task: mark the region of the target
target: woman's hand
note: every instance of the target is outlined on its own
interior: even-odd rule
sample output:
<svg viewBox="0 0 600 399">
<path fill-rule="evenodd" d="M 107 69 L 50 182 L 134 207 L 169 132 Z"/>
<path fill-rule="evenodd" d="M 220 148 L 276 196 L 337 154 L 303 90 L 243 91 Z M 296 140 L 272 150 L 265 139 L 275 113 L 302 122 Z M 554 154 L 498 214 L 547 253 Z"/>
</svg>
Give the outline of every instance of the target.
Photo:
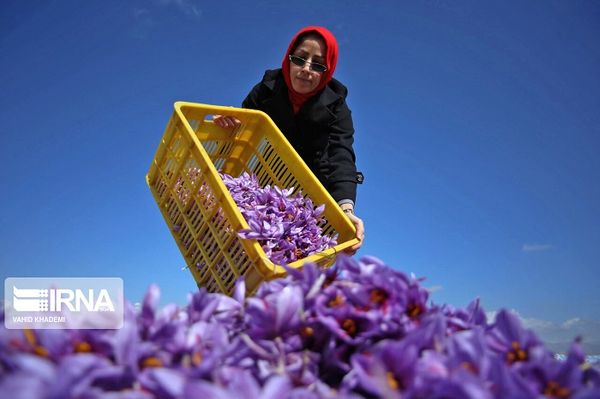
<svg viewBox="0 0 600 399">
<path fill-rule="evenodd" d="M 351 247 L 346 249 L 344 253 L 351 256 L 355 254 L 362 245 L 364 241 L 364 224 L 363 220 L 359 218 L 354 214 L 353 207 L 346 204 L 342 205 L 342 209 L 346 215 L 356 227 L 356 238 L 358 238 L 359 242 Z"/>
<path fill-rule="evenodd" d="M 240 126 L 241 125 L 241 121 L 235 117 L 223 115 L 214 115 L 213 118 L 213 122 L 217 125 L 223 128 L 230 130 L 234 130 Z"/>
</svg>

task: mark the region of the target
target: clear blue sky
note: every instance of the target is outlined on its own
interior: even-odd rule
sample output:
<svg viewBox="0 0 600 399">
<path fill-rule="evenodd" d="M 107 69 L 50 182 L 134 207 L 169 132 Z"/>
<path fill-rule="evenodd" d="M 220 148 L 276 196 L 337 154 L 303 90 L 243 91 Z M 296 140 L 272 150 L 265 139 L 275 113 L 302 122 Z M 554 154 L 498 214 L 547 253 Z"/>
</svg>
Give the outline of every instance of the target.
<svg viewBox="0 0 600 399">
<path fill-rule="evenodd" d="M 340 41 L 340 59 L 335 76 L 347 85 L 355 123 L 358 164 L 367 180 L 359 189 L 358 213 L 366 222 L 367 241 L 361 254 L 377 256 L 395 268 L 427 278 L 425 285 L 435 288 L 434 301 L 463 306 L 478 295 L 488 311 L 504 307 L 517 310 L 524 318 L 562 328 L 577 320 L 600 320 L 600 20 L 600 3 L 593 1 L 534 1 L 310 2 L 109 1 L 3 1 L 0 5 L 0 207 L 0 264 L 3 276 L 119 276 L 124 279 L 127 298 L 138 302 L 149 283 L 159 283 L 165 302 L 183 303 L 195 285 L 151 195 L 144 178 L 176 100 L 237 106 L 267 68 L 278 67 L 289 40 L 302 25 L 317 24 L 330 28 Z"/>
</svg>

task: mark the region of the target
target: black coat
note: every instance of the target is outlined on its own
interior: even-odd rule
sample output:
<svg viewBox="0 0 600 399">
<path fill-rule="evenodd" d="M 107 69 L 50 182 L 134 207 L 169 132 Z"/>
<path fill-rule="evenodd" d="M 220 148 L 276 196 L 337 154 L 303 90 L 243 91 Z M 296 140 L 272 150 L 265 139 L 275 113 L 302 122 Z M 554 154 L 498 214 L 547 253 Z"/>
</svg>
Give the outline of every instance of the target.
<svg viewBox="0 0 600 399">
<path fill-rule="evenodd" d="M 309 167 L 336 201 L 347 199 L 356 201 L 356 184 L 362 181 L 362 175 L 357 173 L 353 148 L 353 137 L 354 131 L 351 113 L 345 101 L 348 89 L 338 81 L 333 78 L 322 91 L 307 101 L 296 115 L 294 115 L 281 69 L 266 71 L 262 81 L 254 87 L 243 102 L 242 107 L 260 110 L 268 114 Z"/>
</svg>

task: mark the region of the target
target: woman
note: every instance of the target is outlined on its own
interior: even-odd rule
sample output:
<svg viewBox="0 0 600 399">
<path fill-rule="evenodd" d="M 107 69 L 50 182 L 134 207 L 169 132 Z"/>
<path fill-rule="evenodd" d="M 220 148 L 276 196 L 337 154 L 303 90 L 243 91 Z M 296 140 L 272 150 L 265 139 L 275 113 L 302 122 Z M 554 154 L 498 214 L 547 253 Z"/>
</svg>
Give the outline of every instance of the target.
<svg viewBox="0 0 600 399">
<path fill-rule="evenodd" d="M 359 243 L 349 249 L 348 254 L 354 254 L 362 244 L 364 237 L 364 222 L 353 213 L 356 197 L 356 185 L 362 182 L 362 174 L 356 171 L 355 156 L 352 146 L 354 130 L 350 111 L 345 101 L 348 89 L 332 77 L 337 63 L 338 48 L 336 39 L 330 31 L 322 27 L 310 26 L 300 30 L 294 37 L 289 45 L 280 69 L 266 71 L 262 81 L 254 87 L 243 102 L 242 107 L 260 110 L 268 114 L 347 215 L 356 226 Z M 237 119 L 227 116 L 215 116 L 215 124 L 231 130 L 241 124 Z"/>
</svg>

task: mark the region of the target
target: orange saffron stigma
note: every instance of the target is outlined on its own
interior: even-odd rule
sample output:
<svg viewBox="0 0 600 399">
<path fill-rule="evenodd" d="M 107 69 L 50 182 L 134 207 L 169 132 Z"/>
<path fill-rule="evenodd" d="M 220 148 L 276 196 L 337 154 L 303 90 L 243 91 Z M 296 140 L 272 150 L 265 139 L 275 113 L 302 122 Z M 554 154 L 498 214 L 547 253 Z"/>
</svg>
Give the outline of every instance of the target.
<svg viewBox="0 0 600 399">
<path fill-rule="evenodd" d="M 30 329 L 25 329 L 24 328 L 23 333 L 28 344 L 30 344 L 33 348 L 33 353 L 39 356 L 44 357 L 49 357 L 49 351 L 44 347 L 40 345 L 38 345 L 36 337 L 34 331 Z"/>
<path fill-rule="evenodd" d="M 198 366 L 202 361 L 202 356 L 200 352 L 195 352 L 192 357 L 192 364 L 196 366 Z"/>
<path fill-rule="evenodd" d="M 564 399 L 569 398 L 571 393 L 569 389 L 559 386 L 561 385 L 554 381 L 549 381 L 546 385 L 544 391 L 544 395 L 550 398 L 555 398 Z"/>
<path fill-rule="evenodd" d="M 370 300 L 371 302 L 379 305 L 386 301 L 388 297 L 388 296 L 386 291 L 385 291 L 381 289 L 377 288 L 370 291 Z"/>
<path fill-rule="evenodd" d="M 357 327 L 355 321 L 351 319 L 345 319 L 342 324 L 342 328 L 352 337 L 354 337 L 357 331 Z"/>
<path fill-rule="evenodd" d="M 76 353 L 87 353 L 92 352 L 92 348 L 90 344 L 86 342 L 79 342 L 75 344 L 75 348 L 74 349 Z"/>
<path fill-rule="evenodd" d="M 26 340 L 30 345 L 35 346 L 37 345 L 37 342 L 33 330 L 29 329 L 24 329 L 23 332 L 24 335 Z"/>
<path fill-rule="evenodd" d="M 388 371 L 386 374 L 386 379 L 389 386 L 394 390 L 398 390 L 399 386 L 399 384 L 397 380 L 394 376 L 393 373 Z"/>
<path fill-rule="evenodd" d="M 340 305 L 344 302 L 344 298 L 339 294 L 337 294 L 335 298 L 330 301 L 329 300 L 328 306 L 331 307 L 335 307 Z"/>
<path fill-rule="evenodd" d="M 509 364 L 512 364 L 519 361 L 524 361 L 528 359 L 528 352 L 520 347 L 520 346 L 519 342 L 515 341 L 514 340 L 511 344 L 511 350 L 506 354 L 506 358 Z"/>
<path fill-rule="evenodd" d="M 306 337 L 310 337 L 314 335 L 314 329 L 309 326 L 302 327 L 301 334 Z"/>
<path fill-rule="evenodd" d="M 143 360 L 141 364 L 142 368 L 151 367 L 163 367 L 163 364 L 161 360 L 156 357 L 148 357 Z"/>
<path fill-rule="evenodd" d="M 466 361 L 465 361 L 461 363 L 461 367 L 466 370 L 474 374 L 478 374 L 478 370 L 473 363 Z"/>
<path fill-rule="evenodd" d="M 422 315 L 423 310 L 422 306 L 418 304 L 412 303 L 407 308 L 406 314 L 412 319 L 413 319 L 417 318 L 421 313 Z"/>
<path fill-rule="evenodd" d="M 39 346 L 39 345 L 35 347 L 33 352 L 37 355 L 43 357 L 48 357 L 49 355 L 49 351 L 45 348 L 43 346 Z"/>
</svg>

